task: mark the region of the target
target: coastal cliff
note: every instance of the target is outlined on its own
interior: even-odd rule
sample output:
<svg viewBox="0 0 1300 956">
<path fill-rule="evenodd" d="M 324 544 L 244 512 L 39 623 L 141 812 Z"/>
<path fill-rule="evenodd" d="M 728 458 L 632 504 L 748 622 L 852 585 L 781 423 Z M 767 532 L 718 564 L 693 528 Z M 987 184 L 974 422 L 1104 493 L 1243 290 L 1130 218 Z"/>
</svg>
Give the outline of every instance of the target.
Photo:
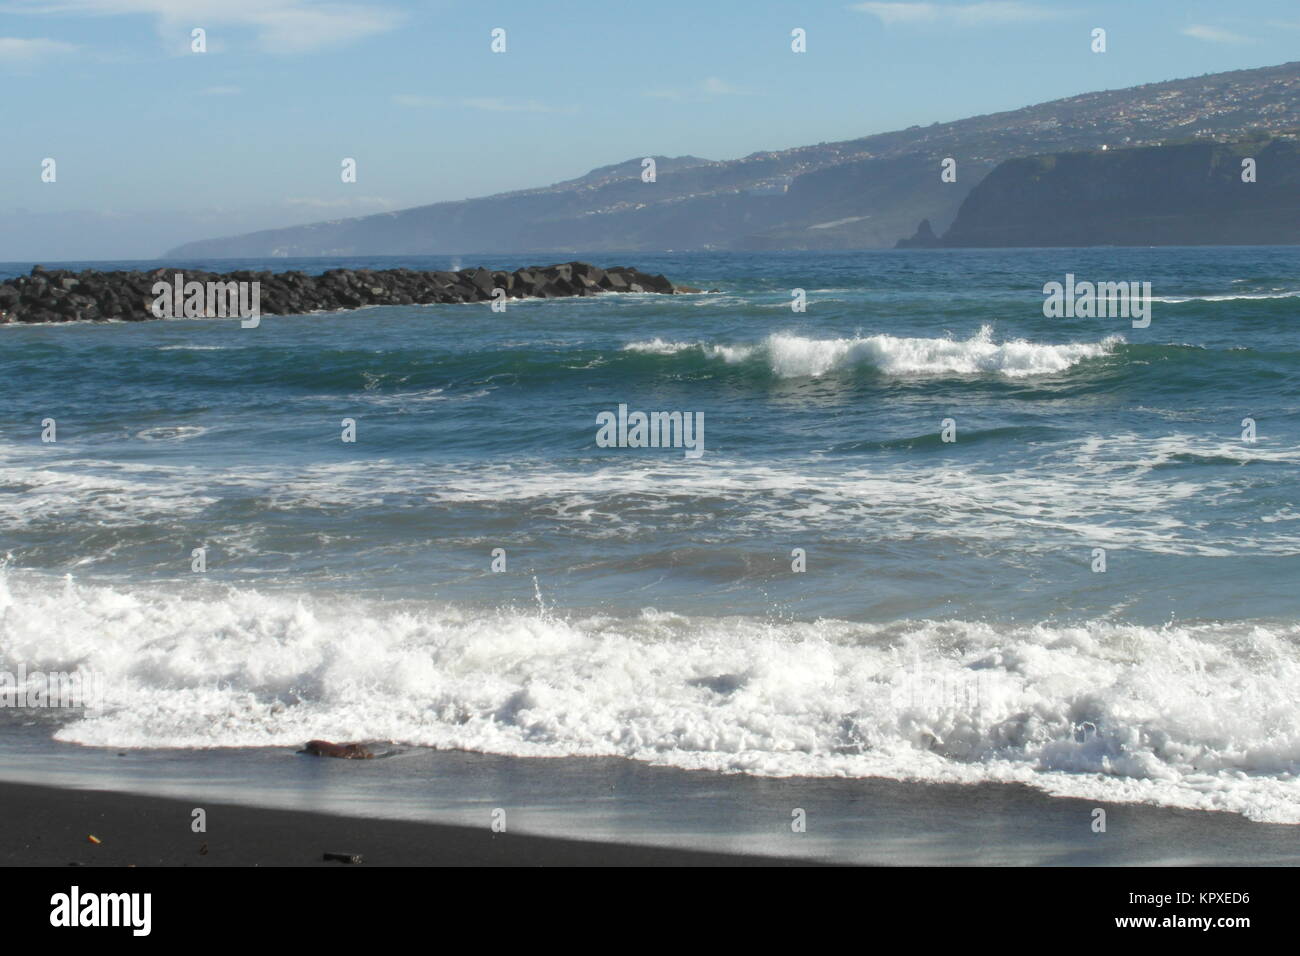
<svg viewBox="0 0 1300 956">
<path fill-rule="evenodd" d="M 1110 245 L 1300 245 L 1300 141 L 1278 138 L 1232 143 L 1201 142 L 1143 148 L 1060 153 L 1014 159 L 1001 163 L 968 195 L 950 229 L 940 239 L 919 235 L 899 242 L 898 247 L 1054 247 Z M 1243 181 L 1249 159 L 1253 164 L 1253 181 Z"/>
</svg>

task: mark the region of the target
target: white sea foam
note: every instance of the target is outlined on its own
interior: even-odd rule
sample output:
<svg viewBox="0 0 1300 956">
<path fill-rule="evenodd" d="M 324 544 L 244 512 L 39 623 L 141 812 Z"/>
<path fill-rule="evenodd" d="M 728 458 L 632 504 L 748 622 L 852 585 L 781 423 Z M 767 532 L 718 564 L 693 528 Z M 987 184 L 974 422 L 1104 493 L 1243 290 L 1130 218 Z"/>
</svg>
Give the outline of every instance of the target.
<svg viewBox="0 0 1300 956">
<path fill-rule="evenodd" d="M 1172 304 L 1178 304 L 1196 301 L 1213 302 L 1247 300 L 1263 300 L 1293 298 L 1300 296 L 1300 291 L 1280 291 L 1269 293 L 1246 293 L 1216 294 L 1200 296 L 1179 296 L 1151 297 L 1151 301 Z"/>
<path fill-rule="evenodd" d="M 88 523 L 108 528 L 189 520 L 222 498 L 251 498 L 275 516 L 302 510 L 386 508 L 396 500 L 438 509 L 497 508 L 503 500 L 562 521 L 582 516 L 585 534 L 594 539 L 623 537 L 660 525 L 669 513 L 679 522 L 696 521 L 703 530 L 724 519 L 729 534 L 844 533 L 846 528 L 870 529 L 873 536 L 953 535 L 1028 552 L 1050 552 L 1085 541 L 1091 547 L 1210 557 L 1246 554 L 1290 557 L 1300 551 L 1300 527 L 1288 520 L 1218 523 L 1220 516 L 1276 480 L 1277 468 L 1300 466 L 1300 448 L 1267 439 L 1252 443 L 1200 433 L 1177 433 L 1157 438 L 1123 433 L 1041 444 L 1036 457 L 1016 465 L 995 461 L 971 464 L 924 455 L 908 462 L 811 455 L 761 463 L 716 454 L 707 470 L 679 460 L 559 463 L 549 460 L 456 464 L 384 459 L 288 466 L 230 464 L 218 473 L 197 464 L 110 463 L 79 459 L 51 462 L 40 446 L 0 445 L 0 531 L 12 532 L 49 523 Z M 718 501 L 728 506 L 720 519 Z"/>
<path fill-rule="evenodd" d="M 766 362 L 771 371 L 782 378 L 816 377 L 860 365 L 868 365 L 892 376 L 919 376 L 993 374 L 1015 377 L 1060 373 L 1086 359 L 1106 355 L 1124 339 L 1111 336 L 1098 343 L 1040 344 L 1019 340 L 994 343 L 991 327 L 986 325 L 968 339 L 899 337 L 886 334 L 849 338 L 820 339 L 785 333 L 772 334 L 760 343 L 732 345 L 709 343 L 668 342 L 658 338 L 626 344 L 624 350 L 669 355 L 692 349 L 732 364 L 758 358 Z"/>
<path fill-rule="evenodd" d="M 882 776 L 932 782 L 1020 781 L 1054 794 L 1241 812 L 1256 820 L 1300 823 L 1300 707 L 1292 691 L 1300 677 L 1300 627 L 1262 622 L 1149 628 L 1117 625 L 995 627 L 978 622 L 774 623 L 745 618 L 696 619 L 649 610 L 632 619 L 568 619 L 542 614 L 246 591 L 168 592 L 91 586 L 13 571 L 0 576 L 0 669 L 94 670 L 106 688 L 105 712 L 67 724 L 56 734 L 60 740 L 107 747 L 295 746 L 312 737 L 377 740 L 525 756 L 614 755 L 657 764 L 764 775 Z"/>
<path fill-rule="evenodd" d="M 702 346 L 690 343 L 668 342 L 656 336 L 653 340 L 633 342 L 624 346 L 625 351 L 641 352 L 655 354 L 674 354 L 678 352 L 694 348 L 701 348 Z"/>
<path fill-rule="evenodd" d="M 201 426 L 158 426 L 138 431 L 135 436 L 138 439 L 146 441 L 182 441 L 197 437 L 206 433 L 208 429 Z"/>
<path fill-rule="evenodd" d="M 207 492 L 203 469 L 83 460 L 66 460 L 48 466 L 36 456 L 16 454 L 13 446 L 0 447 L 0 529 L 12 532 L 31 523 L 80 523 L 100 527 L 123 526 L 197 514 L 217 500 Z"/>
</svg>

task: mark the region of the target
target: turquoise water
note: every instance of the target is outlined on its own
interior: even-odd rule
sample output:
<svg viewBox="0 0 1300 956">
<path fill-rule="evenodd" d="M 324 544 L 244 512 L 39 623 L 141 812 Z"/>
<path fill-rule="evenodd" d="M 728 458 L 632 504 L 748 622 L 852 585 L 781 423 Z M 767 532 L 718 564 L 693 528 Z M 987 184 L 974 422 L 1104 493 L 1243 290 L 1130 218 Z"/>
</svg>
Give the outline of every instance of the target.
<svg viewBox="0 0 1300 956">
<path fill-rule="evenodd" d="M 63 725 L 60 738 L 104 746 L 265 746 L 313 736 L 361 737 L 525 755 L 612 754 L 688 767 L 757 773 L 1024 780 L 1054 792 L 1241 810 L 1262 819 L 1300 820 L 1296 580 L 1300 539 L 1300 248 L 1184 248 L 585 256 L 601 265 L 629 264 L 717 294 L 511 302 L 504 315 L 478 305 L 380 308 L 264 319 L 255 330 L 230 319 L 0 328 L 0 555 L 6 552 L 0 642 L 7 664 L 96 668 L 112 686 L 107 713 Z M 1080 280 L 1151 282 L 1151 326 L 1119 318 L 1045 318 L 1042 286 L 1072 273 Z M 704 414 L 704 450 L 598 447 L 597 414 L 618 408 Z M 474 266 L 442 258 L 172 262 L 214 269 Z M 44 418 L 57 421 L 58 442 L 39 441 Z M 489 269 L 526 266 L 528 259 L 481 260 Z M 794 288 L 807 291 L 807 312 L 790 310 Z M 343 418 L 356 421 L 357 442 L 341 441 Z M 207 571 L 192 571 L 192 550 L 203 547 Z"/>
</svg>

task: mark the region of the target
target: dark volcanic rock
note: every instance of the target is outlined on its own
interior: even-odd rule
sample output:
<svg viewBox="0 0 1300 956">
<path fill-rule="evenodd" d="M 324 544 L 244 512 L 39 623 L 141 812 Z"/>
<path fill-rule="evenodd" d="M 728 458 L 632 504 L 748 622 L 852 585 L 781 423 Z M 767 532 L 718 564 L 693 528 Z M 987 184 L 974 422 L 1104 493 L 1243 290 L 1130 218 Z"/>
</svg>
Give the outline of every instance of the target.
<svg viewBox="0 0 1300 956">
<path fill-rule="evenodd" d="M 332 269 L 314 277 L 296 270 L 282 273 L 239 271 L 220 275 L 199 270 L 161 268 L 146 272 L 117 272 L 50 270 L 35 265 L 30 274 L 0 282 L 0 323 L 119 319 L 131 321 L 154 318 L 155 282 L 173 285 L 178 274 L 184 284 L 199 282 L 205 287 L 205 305 L 212 294 L 211 283 L 258 282 L 261 315 L 294 314 L 325 310 L 351 309 L 369 305 L 446 304 L 490 301 L 496 288 L 503 288 L 509 298 L 586 296 L 602 292 L 650 292 L 673 295 L 675 288 L 665 276 L 648 274 L 626 267 L 604 270 L 586 263 L 574 262 L 545 266 L 533 266 L 512 272 L 490 271 L 482 267 L 455 272 L 441 271 Z M 214 315 L 236 315 L 215 310 Z"/>
<path fill-rule="evenodd" d="M 363 745 L 357 743 L 339 744 L 322 740 L 310 740 L 299 753 L 311 755 L 344 759 L 372 759 L 374 755 Z"/>
<path fill-rule="evenodd" d="M 914 235 L 909 239 L 899 239 L 894 248 L 900 249 L 915 248 L 935 248 L 941 244 L 939 237 L 934 233 L 929 219 L 922 219 Z"/>
</svg>

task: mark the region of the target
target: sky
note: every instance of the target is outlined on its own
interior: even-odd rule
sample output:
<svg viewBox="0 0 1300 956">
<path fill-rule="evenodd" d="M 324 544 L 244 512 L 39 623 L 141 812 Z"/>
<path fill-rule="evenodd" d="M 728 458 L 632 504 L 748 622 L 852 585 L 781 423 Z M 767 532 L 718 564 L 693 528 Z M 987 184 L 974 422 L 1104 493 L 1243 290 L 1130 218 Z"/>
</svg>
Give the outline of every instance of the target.
<svg viewBox="0 0 1300 956">
<path fill-rule="evenodd" d="M 880 2 L 736 0 L 0 0 L 0 261 L 151 258 L 184 241 L 385 211 L 550 184 L 597 167 L 647 155 L 692 155 L 720 159 L 992 113 L 1080 93 L 1300 60 L 1300 0 L 951 0 Z M 1107 30 L 1107 52 L 1092 53 L 1091 32 Z M 343 159 L 356 160 L 356 182 L 341 181 Z M 795 28 L 806 33 L 806 53 L 790 49 Z M 41 181 L 44 160 L 55 159 L 54 182 Z M 504 30 L 505 52 L 493 52 L 493 30 Z M 205 50 L 194 51 L 193 30 L 204 30 Z"/>
</svg>

